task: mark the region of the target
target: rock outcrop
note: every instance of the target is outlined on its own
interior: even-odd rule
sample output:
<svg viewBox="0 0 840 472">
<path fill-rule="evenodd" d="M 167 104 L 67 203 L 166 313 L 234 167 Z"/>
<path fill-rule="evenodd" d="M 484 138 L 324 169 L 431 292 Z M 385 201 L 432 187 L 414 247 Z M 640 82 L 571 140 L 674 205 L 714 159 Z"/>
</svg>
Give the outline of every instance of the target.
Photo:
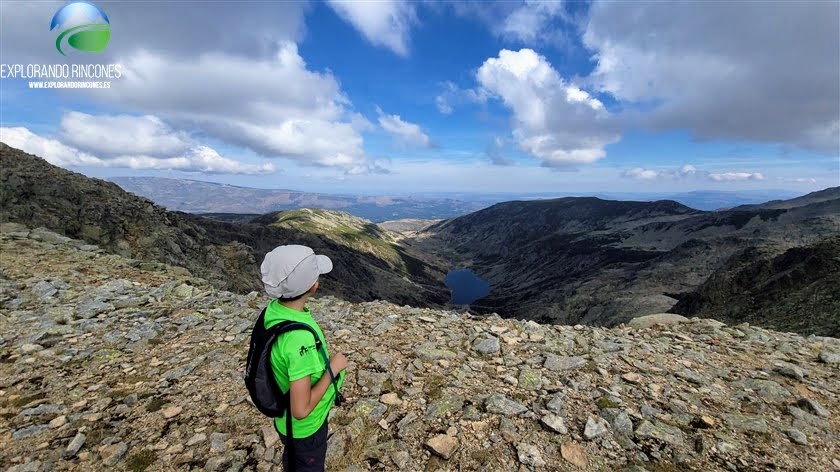
<svg viewBox="0 0 840 472">
<path fill-rule="evenodd" d="M 764 471 L 826 471 L 839 469 L 840 431 L 840 340 L 770 331 L 745 324 L 729 326 L 714 320 L 693 318 L 676 324 L 609 328 L 541 325 L 537 323 L 394 305 L 386 302 L 352 303 L 331 297 L 312 299 L 311 309 L 323 327 L 332 350 L 347 353 L 350 363 L 344 391 L 349 401 L 331 413 L 328 470 L 423 470 Z M 218 289 L 183 269 L 129 259 L 45 230 L 6 224 L 0 226 L 0 468 L 13 471 L 80 470 L 278 470 L 281 448 L 270 422 L 251 407 L 241 378 L 251 325 L 267 298 L 258 293 L 240 295 Z"/>
</svg>

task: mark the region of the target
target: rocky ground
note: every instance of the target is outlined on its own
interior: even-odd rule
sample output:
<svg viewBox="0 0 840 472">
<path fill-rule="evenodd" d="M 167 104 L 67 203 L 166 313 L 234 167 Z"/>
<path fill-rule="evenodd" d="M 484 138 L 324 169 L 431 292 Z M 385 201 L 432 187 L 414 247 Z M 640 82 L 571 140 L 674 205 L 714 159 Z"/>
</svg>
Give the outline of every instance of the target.
<svg viewBox="0 0 840 472">
<path fill-rule="evenodd" d="M 674 315 L 644 317 L 612 329 L 577 326 L 557 326 L 398 306 L 384 302 L 350 303 L 326 296 L 310 303 L 333 348 L 348 353 L 347 404 L 332 412 L 328 470 L 484 470 L 765 471 L 840 471 L 840 340 L 775 332 L 744 325 L 730 326 L 708 319 L 683 319 Z M 13 471 L 70 470 L 279 470 L 280 447 L 269 421 L 250 405 L 241 378 L 252 322 L 267 299 L 257 292 L 244 296 L 218 290 L 183 269 L 111 255 L 94 246 L 43 230 L 3 223 L 0 231 L 0 468 Z"/>
</svg>

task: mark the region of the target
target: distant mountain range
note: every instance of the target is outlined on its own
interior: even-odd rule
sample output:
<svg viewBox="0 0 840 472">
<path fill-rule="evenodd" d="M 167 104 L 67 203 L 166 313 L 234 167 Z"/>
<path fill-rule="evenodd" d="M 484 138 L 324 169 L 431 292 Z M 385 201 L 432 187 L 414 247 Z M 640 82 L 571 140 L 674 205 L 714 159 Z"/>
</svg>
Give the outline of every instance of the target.
<svg viewBox="0 0 840 472">
<path fill-rule="evenodd" d="M 486 207 L 490 203 L 482 201 L 465 201 L 448 198 L 426 197 L 337 195 L 277 189 L 259 189 L 192 180 L 149 177 L 115 177 L 108 179 L 127 191 L 146 198 L 170 210 L 201 214 L 214 214 L 218 217 L 226 217 L 218 214 L 249 214 L 256 215 L 283 210 L 306 208 L 317 208 L 342 211 L 375 222 L 407 218 L 437 219 L 458 216 Z"/>
<path fill-rule="evenodd" d="M 596 193 L 574 195 L 555 193 L 428 193 L 412 196 L 374 196 L 329 194 L 280 189 L 259 189 L 192 180 L 151 177 L 114 177 L 109 179 L 125 190 L 148 199 L 170 210 L 209 215 L 226 220 L 241 221 L 269 212 L 302 208 L 317 208 L 342 211 L 375 222 L 404 219 L 443 219 L 464 215 L 503 201 L 547 199 L 569 196 L 593 196 L 605 199 L 639 201 L 673 200 L 695 209 L 710 210 L 796 197 L 799 193 L 781 190 L 739 191 L 698 191 L 679 193 Z"/>
</svg>

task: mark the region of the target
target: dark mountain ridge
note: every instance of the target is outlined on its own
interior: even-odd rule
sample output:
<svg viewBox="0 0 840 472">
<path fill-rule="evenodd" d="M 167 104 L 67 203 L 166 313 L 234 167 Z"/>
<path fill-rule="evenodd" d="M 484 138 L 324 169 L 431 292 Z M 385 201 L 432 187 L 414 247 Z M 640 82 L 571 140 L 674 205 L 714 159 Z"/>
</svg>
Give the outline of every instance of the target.
<svg viewBox="0 0 840 472">
<path fill-rule="evenodd" d="M 405 251 L 398 253 L 404 261 L 402 273 L 391 264 L 370 254 L 350 249 L 322 236 L 295 229 L 252 224 L 239 224 L 209 219 L 185 213 L 168 211 L 146 199 L 126 192 L 113 183 L 88 177 L 53 166 L 42 159 L 0 143 L 0 222 L 10 221 L 33 227 L 42 226 L 70 237 L 85 240 L 119 254 L 143 261 L 155 261 L 183 267 L 223 289 L 241 293 L 261 289 L 259 263 L 266 253 L 278 245 L 292 243 L 308 245 L 332 258 L 335 264 L 334 271 L 324 276 L 329 283 L 322 284 L 324 293 L 338 295 L 350 300 L 384 299 L 398 303 L 433 306 L 446 302 L 446 288 L 437 280 L 442 277 L 438 270 Z"/>
<path fill-rule="evenodd" d="M 469 267 L 492 285 L 490 294 L 470 307 L 476 311 L 565 324 L 581 323 L 611 326 L 642 314 L 679 310 L 683 305 L 675 306 L 681 298 L 690 296 L 716 271 L 726 269 L 729 259 L 754 251 L 775 256 L 794 247 L 818 243 L 825 238 L 840 234 L 840 198 L 832 198 L 833 190 L 802 197 L 792 204 L 740 208 L 724 211 L 702 212 L 671 201 L 643 202 L 620 202 L 583 197 L 541 201 L 507 202 L 461 217 L 439 223 L 418 234 L 416 244 L 451 261 L 454 267 Z M 703 311 L 704 316 L 715 316 L 712 309 Z M 830 313 L 829 318 L 840 324 L 837 317 Z"/>
</svg>

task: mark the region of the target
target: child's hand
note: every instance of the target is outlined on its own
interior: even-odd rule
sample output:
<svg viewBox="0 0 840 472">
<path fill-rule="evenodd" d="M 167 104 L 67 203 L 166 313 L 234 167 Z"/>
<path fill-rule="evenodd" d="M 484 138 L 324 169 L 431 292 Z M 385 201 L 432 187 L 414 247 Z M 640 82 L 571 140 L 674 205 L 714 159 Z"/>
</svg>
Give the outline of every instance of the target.
<svg viewBox="0 0 840 472">
<path fill-rule="evenodd" d="M 344 370 L 348 367 L 348 362 L 346 356 L 342 353 L 338 353 L 331 356 L 330 361 L 330 366 L 334 373 L 338 373 Z"/>
</svg>

